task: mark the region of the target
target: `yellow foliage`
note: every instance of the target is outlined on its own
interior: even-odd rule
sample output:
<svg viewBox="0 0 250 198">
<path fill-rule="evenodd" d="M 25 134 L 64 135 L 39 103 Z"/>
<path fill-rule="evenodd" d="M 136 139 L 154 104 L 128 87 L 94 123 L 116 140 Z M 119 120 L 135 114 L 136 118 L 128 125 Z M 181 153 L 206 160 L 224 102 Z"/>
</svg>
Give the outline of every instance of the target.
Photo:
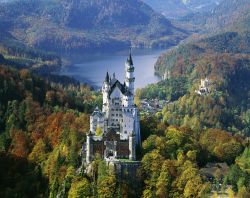
<svg viewBox="0 0 250 198">
<path fill-rule="evenodd" d="M 238 194 L 237 193 L 237 198 L 249 198 L 250 196 L 250 192 L 247 192 L 247 190 L 245 186 L 244 186 L 240 188 Z"/>
<path fill-rule="evenodd" d="M 196 161 L 197 152 L 195 151 L 188 151 L 187 154 L 188 159 L 192 161 Z"/>
<path fill-rule="evenodd" d="M 212 196 L 212 198 L 218 198 L 218 196 L 217 192 L 214 192 Z"/>
<path fill-rule="evenodd" d="M 229 198 L 235 198 L 235 194 L 233 190 L 231 189 L 233 188 L 228 188 L 227 191 Z"/>
<path fill-rule="evenodd" d="M 69 154 L 69 150 L 67 145 L 63 144 L 63 146 L 62 144 L 60 149 L 62 156 L 68 156 Z"/>
<path fill-rule="evenodd" d="M 96 132 L 96 136 L 101 136 L 103 132 L 101 128 L 99 127 L 97 127 Z"/>
<path fill-rule="evenodd" d="M 33 162 L 40 163 L 44 161 L 47 157 L 46 150 L 46 146 L 42 139 L 40 139 L 33 148 L 32 152 L 29 154 L 28 159 Z"/>
<path fill-rule="evenodd" d="M 86 178 L 82 178 L 72 182 L 71 187 L 68 194 L 68 198 L 84 198 L 82 197 L 86 198 L 91 197 L 91 185 Z"/>
</svg>

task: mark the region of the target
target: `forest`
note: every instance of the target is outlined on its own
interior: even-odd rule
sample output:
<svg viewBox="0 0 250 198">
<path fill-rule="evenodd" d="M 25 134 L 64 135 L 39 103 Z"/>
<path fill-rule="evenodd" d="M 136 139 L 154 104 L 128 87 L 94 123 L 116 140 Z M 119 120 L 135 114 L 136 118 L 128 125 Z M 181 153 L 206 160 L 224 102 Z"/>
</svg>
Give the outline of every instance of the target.
<svg viewBox="0 0 250 198">
<path fill-rule="evenodd" d="M 224 96 L 219 90 L 214 95 L 202 97 L 189 93 L 190 87 L 185 86 L 189 78 L 180 78 L 180 80 L 166 80 L 154 86 L 153 90 L 160 85 L 168 88 L 164 94 L 160 96 L 151 91 L 147 92 L 141 89 L 142 97 L 168 97 L 175 101 L 164 108 L 162 112 L 150 116 L 146 115 L 141 117 L 142 148 L 137 153 L 138 158 L 141 162 L 141 167 L 137 170 L 136 181 L 130 181 L 129 176 L 120 178 L 112 167 L 108 167 L 105 162 L 97 156 L 91 167 L 91 171 L 85 172 L 82 166 L 82 146 L 86 139 L 86 133 L 89 128 L 89 114 L 95 106 L 100 106 L 102 102 L 101 94 L 84 85 L 55 83 L 45 80 L 26 69 L 17 70 L 5 65 L 0 67 L 0 157 L 5 163 L 0 164 L 0 197 L 133 197 L 208 197 L 212 194 L 215 198 L 219 194 L 226 193 L 232 196 L 243 197 L 249 197 L 250 185 L 249 158 L 250 160 L 249 143 L 244 135 L 244 130 L 248 132 L 249 111 L 232 123 L 245 124 L 241 132 L 229 133 L 225 123 L 219 120 L 224 111 L 233 114 L 233 110 L 228 107 L 233 104 L 242 106 L 242 111 L 247 108 L 246 95 L 236 92 L 234 96 L 240 96 L 239 101 L 231 99 L 225 100 L 228 96 Z M 242 80 L 246 84 L 241 88 L 249 90 L 249 84 L 244 75 L 248 76 L 246 63 L 239 70 L 235 70 L 234 75 L 240 75 Z M 212 174 L 206 169 L 207 164 L 215 164 L 217 168 Z M 242 90 L 238 88 L 231 90 L 222 83 L 222 87 L 227 88 L 229 93 Z M 230 86 L 230 80 L 235 85 L 234 77 L 227 78 Z M 190 119 L 186 121 L 185 114 L 190 115 Z M 218 111 L 210 107 L 218 105 Z M 221 164 L 225 164 L 226 168 L 220 168 Z M 194 100 L 201 103 L 194 104 Z M 174 89 L 179 91 L 174 94 Z M 186 122 L 182 125 L 182 119 Z M 204 118 L 200 117 L 203 112 Z"/>
</svg>

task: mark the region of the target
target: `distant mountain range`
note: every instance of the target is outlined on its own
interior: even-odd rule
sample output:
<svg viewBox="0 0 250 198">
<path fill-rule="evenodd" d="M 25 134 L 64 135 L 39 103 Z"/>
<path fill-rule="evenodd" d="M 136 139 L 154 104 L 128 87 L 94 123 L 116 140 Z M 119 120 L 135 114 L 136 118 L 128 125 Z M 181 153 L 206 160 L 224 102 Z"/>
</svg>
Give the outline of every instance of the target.
<svg viewBox="0 0 250 198">
<path fill-rule="evenodd" d="M 104 49 L 116 49 L 127 48 L 131 45 L 137 47 L 155 47 L 176 45 L 181 40 L 187 36 L 186 32 L 174 26 L 166 19 L 140 0 L 82 0 L 35 0 L 20 0 L 0 4 L 0 28 L 3 36 L 1 40 L 13 41 L 23 43 L 36 48 L 52 51 L 74 51 Z"/>
<path fill-rule="evenodd" d="M 218 5 L 223 0 L 142 0 L 149 5 L 157 11 L 162 14 L 168 18 L 177 18 L 182 17 L 188 14 L 190 14 L 196 12 L 205 12 L 212 9 Z"/>
<path fill-rule="evenodd" d="M 249 30 L 250 24 L 250 4 L 249 0 L 223 0 L 220 4 L 213 9 L 208 12 L 204 13 L 198 12 L 200 13 L 193 13 L 186 16 L 179 20 L 180 23 L 186 25 L 187 28 L 189 26 L 187 25 L 193 26 L 203 33 L 213 32 L 230 31 L 242 31 Z"/>
</svg>

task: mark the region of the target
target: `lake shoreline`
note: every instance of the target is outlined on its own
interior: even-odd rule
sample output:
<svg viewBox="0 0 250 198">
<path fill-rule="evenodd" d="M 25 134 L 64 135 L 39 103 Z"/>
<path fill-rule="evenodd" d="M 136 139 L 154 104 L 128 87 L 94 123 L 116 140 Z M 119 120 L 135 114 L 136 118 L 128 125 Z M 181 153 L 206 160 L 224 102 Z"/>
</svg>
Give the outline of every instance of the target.
<svg viewBox="0 0 250 198">
<path fill-rule="evenodd" d="M 117 79 L 123 82 L 124 78 L 124 65 L 128 55 L 130 51 L 126 50 L 125 50 L 114 53 L 97 53 L 80 55 L 78 54 L 74 54 L 69 58 L 72 60 L 72 64 L 63 66 L 60 71 L 55 74 L 62 75 L 66 76 L 71 77 L 77 80 L 81 83 L 87 84 L 96 89 L 100 89 L 102 85 L 103 80 L 107 71 L 112 75 L 116 72 Z M 156 83 L 162 79 L 159 76 L 155 75 L 154 66 L 159 56 L 168 49 L 133 49 L 132 54 L 134 61 L 135 69 L 136 84 L 135 88 L 142 88 L 149 84 Z"/>
</svg>

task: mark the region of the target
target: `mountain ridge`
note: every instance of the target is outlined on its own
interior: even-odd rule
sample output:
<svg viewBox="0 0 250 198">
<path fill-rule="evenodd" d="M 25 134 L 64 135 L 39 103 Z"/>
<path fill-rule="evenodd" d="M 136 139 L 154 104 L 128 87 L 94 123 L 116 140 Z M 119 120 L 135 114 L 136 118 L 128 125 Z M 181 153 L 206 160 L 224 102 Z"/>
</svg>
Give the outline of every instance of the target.
<svg viewBox="0 0 250 198">
<path fill-rule="evenodd" d="M 87 50 L 115 48 L 116 49 L 126 48 L 130 46 L 139 47 L 155 47 L 175 45 L 181 40 L 187 36 L 187 32 L 175 27 L 166 19 L 162 15 L 158 14 L 147 5 L 140 1 L 136 0 L 120 1 L 122 0 L 107 0 L 103 1 L 93 0 L 90 1 L 84 0 L 77 1 L 73 0 L 68 1 L 64 0 L 61 1 L 53 0 L 40 1 L 24 0 L 1 4 L 0 9 L 1 16 L 0 25 L 6 26 L 6 31 L 10 33 L 14 38 L 21 42 L 34 47 L 46 50 L 56 51 Z"/>
</svg>

